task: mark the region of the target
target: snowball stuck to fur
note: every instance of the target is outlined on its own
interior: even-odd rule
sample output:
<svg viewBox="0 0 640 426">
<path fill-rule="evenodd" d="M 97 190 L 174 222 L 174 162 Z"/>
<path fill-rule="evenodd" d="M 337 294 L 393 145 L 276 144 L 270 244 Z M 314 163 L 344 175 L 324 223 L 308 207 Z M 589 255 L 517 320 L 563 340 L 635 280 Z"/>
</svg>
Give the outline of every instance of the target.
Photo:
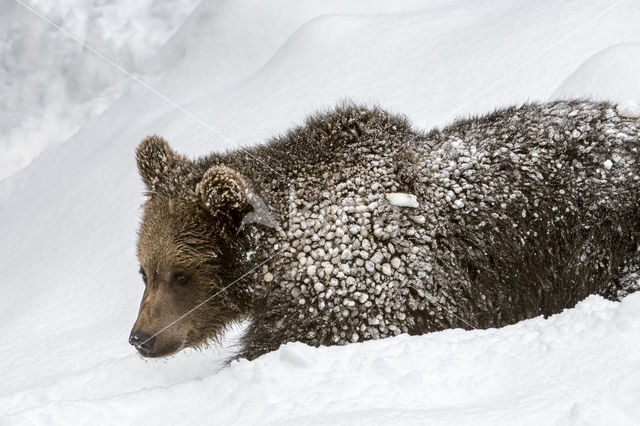
<svg viewBox="0 0 640 426">
<path fill-rule="evenodd" d="M 395 206 L 400 207 L 406 207 L 415 208 L 420 207 L 416 196 L 412 194 L 402 193 L 388 193 L 384 195 L 389 202 L 389 203 Z"/>
<path fill-rule="evenodd" d="M 630 99 L 625 99 L 616 105 L 616 110 L 620 116 L 627 118 L 640 118 L 640 105 L 637 101 Z"/>
</svg>

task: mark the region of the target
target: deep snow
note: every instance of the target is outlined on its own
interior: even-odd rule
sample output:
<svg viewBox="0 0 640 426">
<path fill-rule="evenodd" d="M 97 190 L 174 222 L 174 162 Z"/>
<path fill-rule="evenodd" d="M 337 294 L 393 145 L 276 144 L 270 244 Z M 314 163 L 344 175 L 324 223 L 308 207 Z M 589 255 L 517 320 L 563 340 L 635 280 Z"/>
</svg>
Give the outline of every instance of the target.
<svg viewBox="0 0 640 426">
<path fill-rule="evenodd" d="M 125 424 L 158 422 L 162 424 L 238 423 L 621 424 L 640 424 L 640 294 L 614 304 L 592 296 L 579 306 L 546 320 L 538 318 L 498 330 L 474 331 L 451 330 L 418 337 L 404 336 L 342 347 L 310 348 L 294 342 L 253 362 L 240 361 L 219 372 L 220 362 L 232 348 L 186 351 L 164 361 L 142 361 L 126 342 L 142 292 L 135 257 L 135 235 L 143 189 L 136 174 L 133 153 L 138 140 L 151 133 L 163 134 L 179 151 L 194 156 L 243 144 L 255 144 L 302 121 L 307 114 L 348 98 L 405 113 L 419 127 L 441 126 L 459 116 L 484 113 L 503 105 L 560 97 L 587 96 L 640 101 L 640 9 L 634 0 L 558 2 L 443 0 L 397 2 L 247 1 L 191 1 L 174 8 L 162 1 L 108 3 L 68 1 L 56 6 L 43 2 L 29 3 L 142 79 L 185 110 L 173 106 L 54 31 L 10 0 L 2 0 L 0 35 L 3 92 L 0 149 L 0 279 L 0 341 L 4 342 L 0 363 L 0 423 L 19 424 L 84 423 Z M 19 161 L 7 161 L 9 150 L 17 150 Z"/>
<path fill-rule="evenodd" d="M 64 142 L 91 117 L 100 113 L 119 96 L 128 76 L 105 64 L 104 59 L 88 54 L 83 46 L 65 35 L 14 0 L 1 0 L 0 5 L 0 56 L 2 60 L 0 68 L 0 112 L 0 132 L 2 136 L 0 147 L 0 179 L 10 175 L 27 165 L 49 145 Z M 173 34 L 196 4 L 196 0 L 183 0 L 177 4 L 170 0 L 138 0 L 134 2 L 119 0 L 108 2 L 97 0 L 67 0 L 54 2 L 32 0 L 25 3 L 73 35 L 132 73 L 137 72 Z"/>
</svg>

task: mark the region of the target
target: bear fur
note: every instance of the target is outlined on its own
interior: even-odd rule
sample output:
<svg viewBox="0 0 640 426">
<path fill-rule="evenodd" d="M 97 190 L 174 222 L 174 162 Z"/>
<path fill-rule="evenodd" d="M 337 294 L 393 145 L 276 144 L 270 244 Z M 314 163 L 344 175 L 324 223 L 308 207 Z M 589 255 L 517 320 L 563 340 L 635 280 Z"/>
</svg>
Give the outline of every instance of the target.
<svg viewBox="0 0 640 426">
<path fill-rule="evenodd" d="M 469 329 L 498 327 L 536 316 L 558 313 L 593 293 L 616 299 L 635 289 L 640 237 L 640 120 L 621 116 L 610 103 L 574 100 L 507 108 L 482 117 L 459 120 L 441 130 L 419 131 L 404 118 L 379 109 L 346 104 L 312 117 L 302 126 L 259 146 L 211 155 L 194 161 L 175 153 L 161 137 L 145 138 L 137 149 L 138 168 L 149 193 L 137 243 L 141 268 L 148 282 L 136 328 L 152 335 L 177 318 L 181 319 L 155 337 L 160 342 L 165 332 L 174 343 L 144 355 L 162 356 L 185 347 L 205 344 L 233 321 L 251 320 L 237 356 L 252 359 L 293 340 L 316 346 L 341 344 L 408 333 L 416 334 L 458 327 Z M 175 286 L 175 269 L 179 270 L 182 284 Z"/>
</svg>

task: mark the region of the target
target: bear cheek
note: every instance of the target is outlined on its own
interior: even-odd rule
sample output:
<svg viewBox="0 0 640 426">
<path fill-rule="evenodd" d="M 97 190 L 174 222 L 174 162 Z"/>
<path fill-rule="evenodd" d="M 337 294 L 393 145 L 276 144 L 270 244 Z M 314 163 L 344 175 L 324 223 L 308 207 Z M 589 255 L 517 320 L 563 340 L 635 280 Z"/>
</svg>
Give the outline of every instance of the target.
<svg viewBox="0 0 640 426">
<path fill-rule="evenodd" d="M 164 357 L 172 355 L 183 349 L 185 346 L 180 338 L 176 338 L 179 336 L 163 336 L 158 340 L 156 341 L 153 350 L 148 354 L 146 356 L 151 358 Z"/>
</svg>

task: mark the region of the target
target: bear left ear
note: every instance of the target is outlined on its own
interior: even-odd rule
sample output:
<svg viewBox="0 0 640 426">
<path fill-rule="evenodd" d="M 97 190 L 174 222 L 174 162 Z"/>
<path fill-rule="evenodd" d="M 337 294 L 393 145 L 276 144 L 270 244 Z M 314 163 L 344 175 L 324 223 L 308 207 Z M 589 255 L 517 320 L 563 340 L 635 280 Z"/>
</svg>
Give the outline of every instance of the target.
<svg viewBox="0 0 640 426">
<path fill-rule="evenodd" d="M 196 188 L 196 193 L 205 207 L 213 216 L 225 219 L 230 219 L 232 223 L 235 227 L 239 227 L 244 216 L 253 209 L 249 202 L 248 193 L 249 188 L 243 176 L 234 170 L 225 166 L 212 166 L 204 175 L 202 179 Z"/>
<path fill-rule="evenodd" d="M 175 152 L 169 145 L 166 140 L 161 137 L 155 136 L 149 136 L 142 140 L 136 151 L 136 159 L 139 172 L 147 188 L 150 192 L 154 192 L 162 186 L 163 182 L 170 173 L 186 161 L 185 158 Z"/>
</svg>

